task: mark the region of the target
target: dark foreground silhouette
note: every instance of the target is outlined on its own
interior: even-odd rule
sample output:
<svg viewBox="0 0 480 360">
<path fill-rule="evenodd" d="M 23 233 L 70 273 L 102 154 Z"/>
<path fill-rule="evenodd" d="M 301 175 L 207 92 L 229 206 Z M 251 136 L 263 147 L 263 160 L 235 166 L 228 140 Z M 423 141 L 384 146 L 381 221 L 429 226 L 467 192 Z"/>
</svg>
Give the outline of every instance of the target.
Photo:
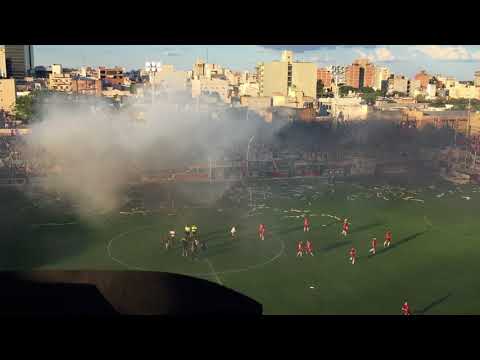
<svg viewBox="0 0 480 360">
<path fill-rule="evenodd" d="M 239 293 L 208 281 L 176 274 L 138 271 L 36 271 L 32 272 L 0 272 L 0 316 L 100 316 L 113 317 L 125 315 L 246 315 L 258 316 L 262 314 L 262 305 L 255 301 Z"/>
</svg>

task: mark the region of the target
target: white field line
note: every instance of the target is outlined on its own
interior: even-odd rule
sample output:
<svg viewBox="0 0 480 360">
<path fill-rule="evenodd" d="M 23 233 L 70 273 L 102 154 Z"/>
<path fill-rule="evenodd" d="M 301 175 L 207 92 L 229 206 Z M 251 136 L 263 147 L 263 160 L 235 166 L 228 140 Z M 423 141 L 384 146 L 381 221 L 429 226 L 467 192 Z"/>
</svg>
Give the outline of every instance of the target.
<svg viewBox="0 0 480 360">
<path fill-rule="evenodd" d="M 261 268 L 266 266 L 275 261 L 284 254 L 285 245 L 282 239 L 281 242 L 281 248 L 279 252 L 274 256 L 266 261 L 265 262 L 241 268 L 222 271 L 218 271 L 218 272 L 214 270 L 212 264 L 208 261 L 210 267 L 212 271 L 207 273 L 186 273 L 183 275 L 192 276 L 215 276 L 220 284 L 221 282 L 218 276 L 222 274 L 233 273 L 237 273 L 244 272 Z M 154 270 L 145 268 L 131 265 L 119 259 L 112 255 L 111 249 L 114 241 L 122 237 L 127 235 L 153 226 L 146 226 L 127 231 L 119 234 L 113 237 L 108 241 L 107 248 L 107 253 L 110 258 L 114 261 L 128 269 L 134 270 L 147 271 L 156 271 Z"/>
<path fill-rule="evenodd" d="M 58 226 L 73 225 L 78 223 L 76 222 L 69 222 L 65 223 L 50 223 L 36 224 L 32 224 L 33 227 L 52 226 Z"/>
<path fill-rule="evenodd" d="M 433 227 L 433 225 L 430 220 L 426 217 L 428 216 L 424 216 L 424 220 L 425 222 L 428 226 Z"/>
<path fill-rule="evenodd" d="M 223 286 L 223 284 L 220 278 L 214 268 L 210 260 L 207 258 L 205 260 L 209 266 L 209 269 L 210 267 L 212 273 L 219 284 Z"/>
</svg>

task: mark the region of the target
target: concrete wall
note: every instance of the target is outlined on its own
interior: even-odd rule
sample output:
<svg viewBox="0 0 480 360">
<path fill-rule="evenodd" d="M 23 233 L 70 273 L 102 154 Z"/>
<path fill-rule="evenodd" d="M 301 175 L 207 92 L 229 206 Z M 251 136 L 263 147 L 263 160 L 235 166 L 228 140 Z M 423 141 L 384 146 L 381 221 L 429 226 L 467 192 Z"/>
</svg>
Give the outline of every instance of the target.
<svg viewBox="0 0 480 360">
<path fill-rule="evenodd" d="M 317 94 L 316 95 L 317 86 L 316 88 L 317 72 L 317 66 L 313 63 L 297 63 L 293 62 L 292 65 L 292 85 L 296 86 L 298 90 L 303 91 L 304 95 L 315 99 Z"/>
<path fill-rule="evenodd" d="M 259 95 L 269 97 L 273 95 L 273 93 L 279 93 L 287 97 L 288 87 L 288 63 L 275 61 L 273 62 L 265 63 L 263 69 L 263 79 L 262 77 L 263 90 Z M 314 74 L 314 79 L 316 78 L 316 74 Z"/>
</svg>

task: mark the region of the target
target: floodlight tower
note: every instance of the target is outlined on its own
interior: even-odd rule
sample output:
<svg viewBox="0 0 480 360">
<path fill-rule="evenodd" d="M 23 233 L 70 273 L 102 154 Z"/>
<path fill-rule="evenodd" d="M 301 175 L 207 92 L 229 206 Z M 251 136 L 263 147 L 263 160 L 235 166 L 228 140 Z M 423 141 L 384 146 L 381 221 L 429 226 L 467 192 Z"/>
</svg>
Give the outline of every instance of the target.
<svg viewBox="0 0 480 360">
<path fill-rule="evenodd" d="M 469 97 L 468 102 L 468 108 L 467 106 L 468 113 L 466 133 L 465 150 L 465 162 L 464 166 L 466 170 L 467 167 L 467 157 L 469 154 L 471 158 L 471 156 L 470 131 L 470 122 L 471 104 L 471 100 Z"/>
<path fill-rule="evenodd" d="M 155 88 L 154 82 L 156 74 L 156 73 L 161 71 L 162 66 L 161 62 L 146 62 L 145 64 L 145 68 L 149 76 L 152 89 L 151 94 L 152 92 L 152 105 L 154 104 Z"/>
<path fill-rule="evenodd" d="M 246 163 L 247 177 L 249 177 L 249 155 L 251 142 L 254 140 L 254 136 L 252 136 L 249 141 L 247 147 L 246 159 Z"/>
</svg>

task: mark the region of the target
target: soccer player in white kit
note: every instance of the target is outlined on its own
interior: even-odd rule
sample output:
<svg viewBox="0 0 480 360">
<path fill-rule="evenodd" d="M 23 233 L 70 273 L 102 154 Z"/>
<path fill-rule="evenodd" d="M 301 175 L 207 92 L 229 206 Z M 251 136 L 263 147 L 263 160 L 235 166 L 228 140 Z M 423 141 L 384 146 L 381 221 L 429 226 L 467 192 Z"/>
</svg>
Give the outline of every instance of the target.
<svg viewBox="0 0 480 360">
<path fill-rule="evenodd" d="M 236 227 L 234 226 L 232 226 L 231 230 L 230 230 L 232 238 L 233 239 L 235 239 L 236 233 Z"/>
<path fill-rule="evenodd" d="M 174 230 L 170 230 L 172 231 L 169 231 L 169 234 L 165 243 L 165 247 L 167 251 L 173 244 L 174 239 L 176 234 Z"/>
</svg>

